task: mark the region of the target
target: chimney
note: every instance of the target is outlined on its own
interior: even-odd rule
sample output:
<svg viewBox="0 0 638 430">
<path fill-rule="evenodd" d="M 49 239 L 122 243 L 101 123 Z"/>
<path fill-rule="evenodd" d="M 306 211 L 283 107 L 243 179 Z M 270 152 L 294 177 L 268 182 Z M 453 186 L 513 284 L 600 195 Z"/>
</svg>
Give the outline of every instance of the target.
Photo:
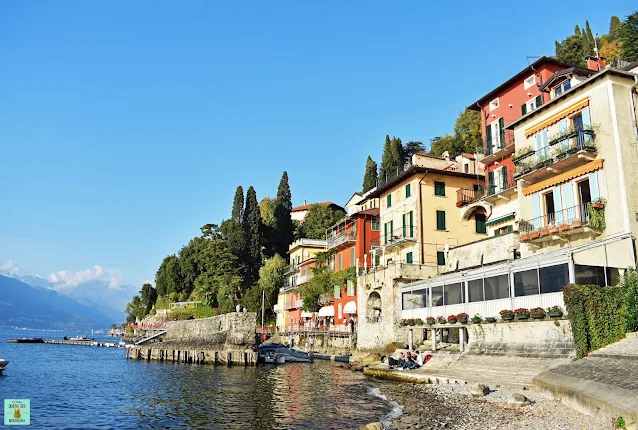
<svg viewBox="0 0 638 430">
<path fill-rule="evenodd" d="M 306 205 L 307 203 L 306 199 L 304 199 L 303 204 Z"/>
<path fill-rule="evenodd" d="M 587 68 L 589 69 L 598 72 L 596 71 L 604 70 L 607 66 L 604 57 L 602 57 L 588 56 L 587 58 L 586 56 Z"/>
</svg>

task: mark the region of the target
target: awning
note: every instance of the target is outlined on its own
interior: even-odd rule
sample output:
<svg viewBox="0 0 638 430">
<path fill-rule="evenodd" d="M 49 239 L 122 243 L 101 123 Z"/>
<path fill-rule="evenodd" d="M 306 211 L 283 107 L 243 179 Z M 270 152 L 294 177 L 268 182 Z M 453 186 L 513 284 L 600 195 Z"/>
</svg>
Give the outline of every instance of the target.
<svg viewBox="0 0 638 430">
<path fill-rule="evenodd" d="M 515 212 L 509 214 L 507 214 L 503 216 L 492 219 L 486 222 L 486 226 L 490 226 L 499 223 L 507 221 L 514 218 L 515 216 Z"/>
<path fill-rule="evenodd" d="M 355 301 L 350 301 L 348 302 L 347 302 L 343 309 L 343 312 L 349 314 L 357 313 L 356 312 L 356 305 Z"/>
<path fill-rule="evenodd" d="M 633 248 L 630 237 L 620 240 L 574 253 L 574 264 L 603 267 L 611 267 L 625 269 L 634 267 L 634 255 Z"/>
<path fill-rule="evenodd" d="M 313 317 L 313 313 L 312 312 L 302 311 L 301 314 L 301 318 L 311 318 Z"/>
<path fill-rule="evenodd" d="M 577 111 L 589 105 L 589 98 L 587 97 L 572 104 L 553 115 L 541 122 L 526 129 L 525 132 L 525 136 L 529 137 L 535 133 L 558 122 L 572 113 Z"/>
<path fill-rule="evenodd" d="M 587 249 L 573 254 L 574 264 L 581 265 L 603 267 L 605 266 L 606 261 L 604 245 Z"/>
<path fill-rule="evenodd" d="M 603 167 L 603 159 L 597 159 L 580 167 L 579 167 L 557 175 L 545 180 L 529 186 L 523 189 L 522 191 L 525 196 L 535 193 L 544 189 L 552 187 L 591 172 L 598 170 Z"/>
<path fill-rule="evenodd" d="M 318 313 L 318 316 L 323 317 L 334 317 L 335 313 L 334 308 L 334 306 L 325 306 L 321 308 Z"/>
</svg>

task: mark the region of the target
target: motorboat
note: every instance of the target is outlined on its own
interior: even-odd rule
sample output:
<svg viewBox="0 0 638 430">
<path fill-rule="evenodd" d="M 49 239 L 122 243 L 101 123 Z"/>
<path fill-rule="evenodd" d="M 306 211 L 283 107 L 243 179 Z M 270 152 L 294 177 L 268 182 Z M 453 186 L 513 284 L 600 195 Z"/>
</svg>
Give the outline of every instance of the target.
<svg viewBox="0 0 638 430">
<path fill-rule="evenodd" d="M 42 338 L 18 338 L 16 339 L 7 339 L 7 342 L 12 343 L 44 343 L 44 339 Z"/>
<path fill-rule="evenodd" d="M 1 358 L 0 359 L 0 377 L 2 374 L 9 362 L 8 361 Z"/>
<path fill-rule="evenodd" d="M 85 336 L 79 336 L 68 339 L 71 341 L 80 341 L 89 342 L 92 340 Z"/>
<path fill-rule="evenodd" d="M 258 361 L 269 363 L 277 363 L 281 364 L 287 362 L 300 362 L 309 363 L 313 361 L 312 354 L 296 350 L 277 343 L 264 343 L 259 346 L 258 351 Z"/>
</svg>

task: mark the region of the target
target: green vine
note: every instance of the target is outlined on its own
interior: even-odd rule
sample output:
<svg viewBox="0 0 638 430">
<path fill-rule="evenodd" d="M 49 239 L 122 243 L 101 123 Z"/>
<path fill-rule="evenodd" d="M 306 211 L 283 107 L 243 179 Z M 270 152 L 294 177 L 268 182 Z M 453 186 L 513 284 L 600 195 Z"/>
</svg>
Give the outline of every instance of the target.
<svg viewBox="0 0 638 430">
<path fill-rule="evenodd" d="M 590 204 L 588 204 L 589 218 L 589 225 L 593 228 L 599 230 L 603 230 L 606 226 L 604 208 L 595 208 Z"/>
</svg>

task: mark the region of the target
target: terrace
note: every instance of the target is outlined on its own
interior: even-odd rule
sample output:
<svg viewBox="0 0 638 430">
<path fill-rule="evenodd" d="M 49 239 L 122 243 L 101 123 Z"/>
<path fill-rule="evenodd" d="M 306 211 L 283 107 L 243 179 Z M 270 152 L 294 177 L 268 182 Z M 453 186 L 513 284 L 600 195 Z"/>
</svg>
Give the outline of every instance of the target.
<svg viewBox="0 0 638 430">
<path fill-rule="evenodd" d="M 529 221 L 523 220 L 519 221 L 520 240 L 523 242 L 540 242 L 556 240 L 562 240 L 571 235 L 587 233 L 595 235 L 598 235 L 605 226 L 604 219 L 604 208 L 600 207 L 594 207 L 601 204 L 584 203 L 579 205 L 543 215 L 535 218 Z"/>
<path fill-rule="evenodd" d="M 513 130 L 500 130 L 502 131 L 495 136 L 489 137 L 484 142 L 485 152 L 485 156 L 479 161 L 484 164 L 488 164 L 506 157 L 513 153 L 515 149 L 514 140 L 514 134 Z"/>
</svg>

